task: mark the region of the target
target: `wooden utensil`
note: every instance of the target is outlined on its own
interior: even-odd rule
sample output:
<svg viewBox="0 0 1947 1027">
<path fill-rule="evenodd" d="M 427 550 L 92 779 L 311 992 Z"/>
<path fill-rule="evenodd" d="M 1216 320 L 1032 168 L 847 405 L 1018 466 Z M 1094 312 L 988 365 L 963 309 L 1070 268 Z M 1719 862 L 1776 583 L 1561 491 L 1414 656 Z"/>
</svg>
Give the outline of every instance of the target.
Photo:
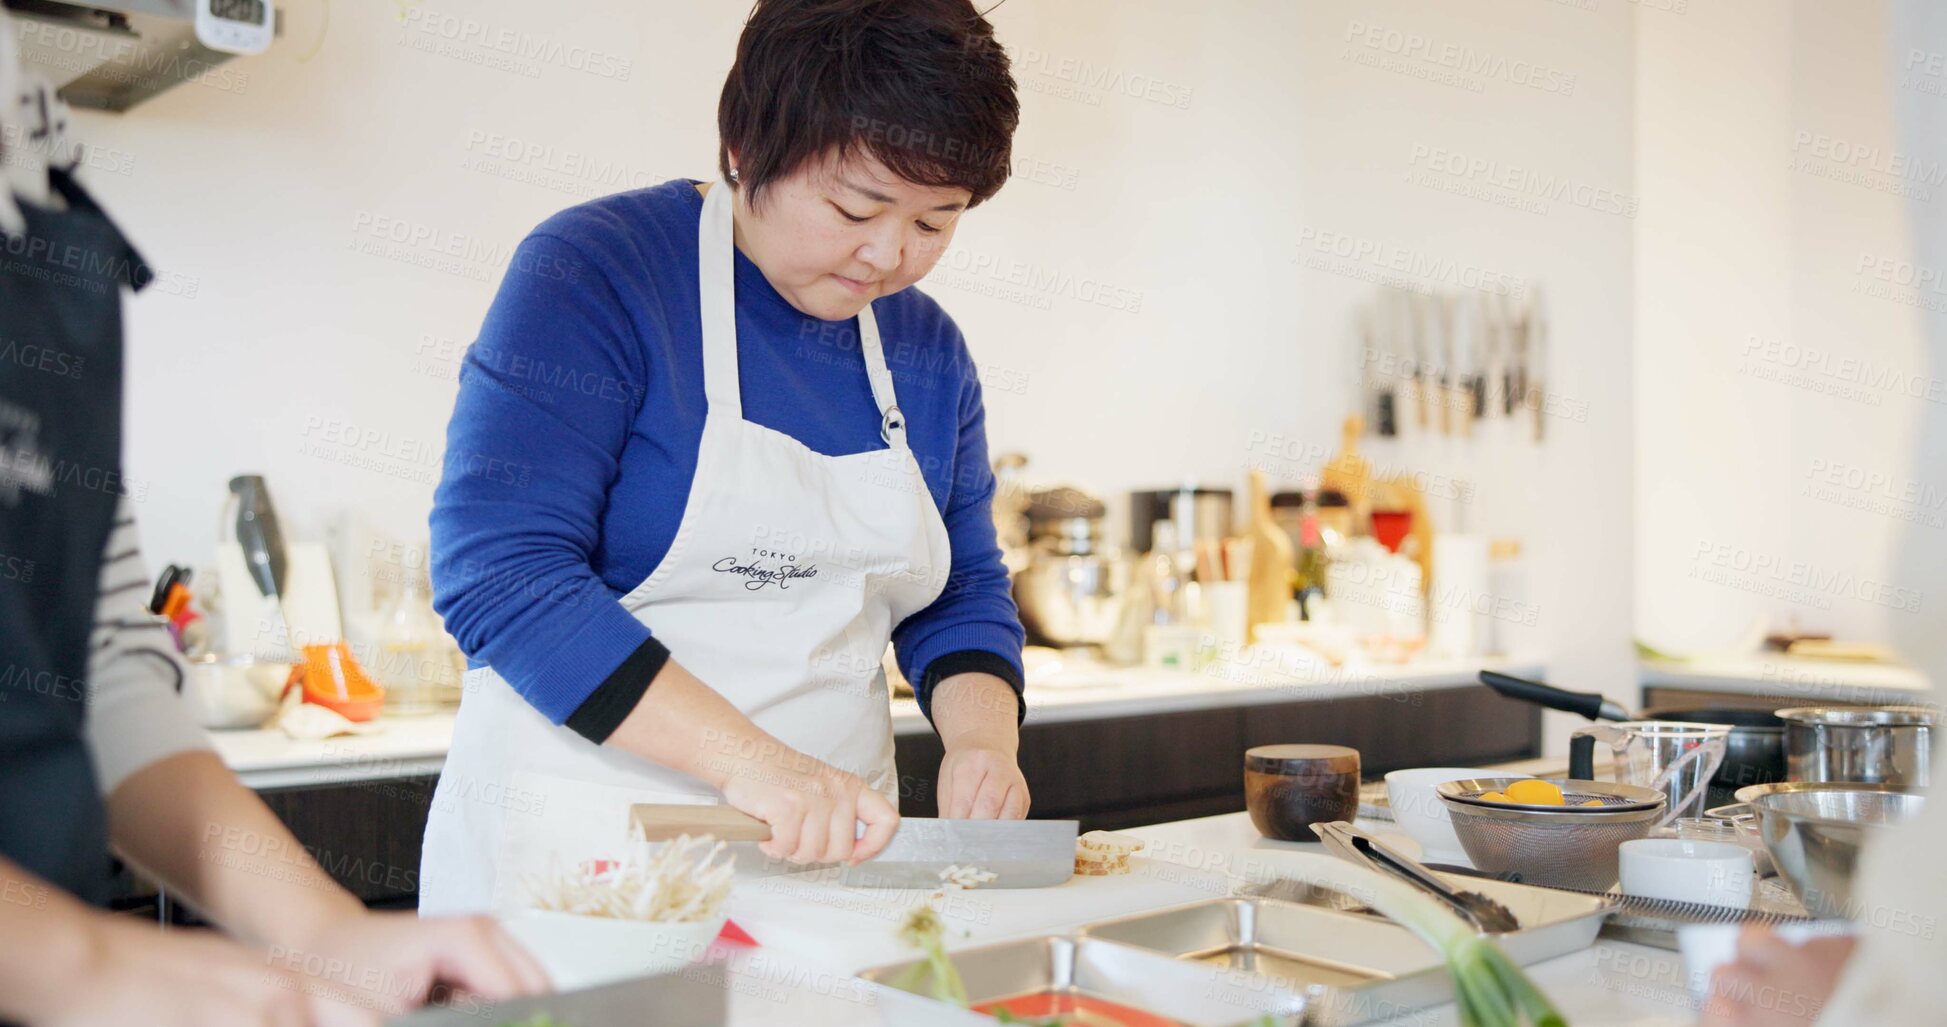
<svg viewBox="0 0 1947 1027">
<path fill-rule="evenodd" d="M 634 804 L 631 809 L 632 821 L 641 830 L 645 840 L 655 842 L 671 840 L 684 835 L 692 837 L 711 835 L 726 842 L 762 842 L 771 839 L 771 828 L 764 822 L 725 804 L 691 805 Z"/>
</svg>

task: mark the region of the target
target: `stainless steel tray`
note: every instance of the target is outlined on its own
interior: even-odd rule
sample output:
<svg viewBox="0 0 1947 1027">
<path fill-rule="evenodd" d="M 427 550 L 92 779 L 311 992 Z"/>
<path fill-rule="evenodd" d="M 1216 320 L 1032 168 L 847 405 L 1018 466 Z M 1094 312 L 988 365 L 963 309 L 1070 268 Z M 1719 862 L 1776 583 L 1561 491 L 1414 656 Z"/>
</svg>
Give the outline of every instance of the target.
<svg viewBox="0 0 1947 1027">
<path fill-rule="evenodd" d="M 1300 901 L 1255 896 L 1212 900 L 1084 925 L 1082 937 L 1127 944 L 1183 960 L 1255 975 L 1269 986 L 1306 996 L 1306 1024 L 1354 1024 L 1393 1020 L 1410 1011 L 1452 1001 L 1455 995 L 1443 962 L 1435 952 L 1404 929 L 1369 911 L 1346 910 L 1338 895 L 1289 882 L 1271 882 L 1270 890 L 1283 890 Z M 1615 904 L 1603 898 L 1493 881 L 1468 880 L 1468 884 L 1507 904 L 1526 927 L 1497 937 L 1506 952 L 1524 966 L 1590 946 Z"/>
<path fill-rule="evenodd" d="M 1511 883 L 1483 877 L 1437 872 L 1438 876 L 1459 888 L 1479 892 L 1505 905 L 1523 925 L 1520 930 L 1497 935 L 1504 951 L 1524 966 L 1584 949 L 1593 944 L 1606 919 L 1621 908 L 1614 896 Z M 1377 913 L 1358 907 L 1336 893 L 1287 880 L 1275 880 L 1243 886 L 1239 895 L 1326 908 L 1384 921 Z"/>
<path fill-rule="evenodd" d="M 1307 1009 L 1308 997 L 1255 975 L 1176 959 L 1098 938 L 1045 936 L 953 951 L 952 959 L 962 977 L 972 1004 L 1024 995 L 1059 992 L 1102 999 L 1140 1009 L 1190 1027 L 1262 1023 L 1267 1016 L 1280 1023 L 1295 1023 Z M 866 969 L 858 976 L 883 987 L 878 1003 L 887 1023 L 945 1022 L 992 1022 L 931 1000 L 930 983 L 922 981 L 907 988 L 903 979 L 919 960 Z"/>
<path fill-rule="evenodd" d="M 1377 917 L 1363 916 L 1316 906 L 1254 898 L 1232 898 L 1202 902 L 1085 925 L 1081 931 L 1085 938 L 1118 942 L 1183 960 L 1256 976 L 1269 987 L 1306 996 L 1305 1024 L 1354 1024 L 1395 1019 L 1405 1012 L 1450 1001 L 1453 994 L 1444 965 L 1438 954 L 1401 929 Z"/>
</svg>

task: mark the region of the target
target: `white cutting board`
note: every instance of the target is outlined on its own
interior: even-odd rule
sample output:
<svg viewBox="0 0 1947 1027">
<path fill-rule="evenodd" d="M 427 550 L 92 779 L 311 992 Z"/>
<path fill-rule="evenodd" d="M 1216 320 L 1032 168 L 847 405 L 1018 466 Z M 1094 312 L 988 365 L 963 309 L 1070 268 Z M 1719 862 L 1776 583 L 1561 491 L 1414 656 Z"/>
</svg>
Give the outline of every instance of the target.
<svg viewBox="0 0 1947 1027">
<path fill-rule="evenodd" d="M 902 961 L 915 955 L 895 937 L 902 922 L 932 895 L 931 891 L 848 887 L 837 883 L 837 871 L 821 870 L 738 881 L 731 900 L 730 917 L 768 951 L 848 975 L 867 967 Z M 1222 873 L 1133 857 L 1131 874 L 1105 877 L 1076 876 L 1062 886 L 1034 889 L 980 889 L 948 893 L 935 905 L 947 927 L 950 950 L 1029 935 L 1069 933 L 1082 923 L 1228 895 L 1229 882 Z"/>
</svg>

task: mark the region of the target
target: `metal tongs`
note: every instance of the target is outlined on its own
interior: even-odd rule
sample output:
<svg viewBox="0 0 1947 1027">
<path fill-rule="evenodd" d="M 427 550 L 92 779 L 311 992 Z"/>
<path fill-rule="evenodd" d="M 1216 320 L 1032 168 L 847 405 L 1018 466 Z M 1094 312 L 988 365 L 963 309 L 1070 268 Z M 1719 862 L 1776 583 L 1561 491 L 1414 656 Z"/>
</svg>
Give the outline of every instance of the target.
<svg viewBox="0 0 1947 1027">
<path fill-rule="evenodd" d="M 1311 828 L 1328 850 L 1352 862 L 1370 866 L 1398 877 L 1445 902 L 1480 933 L 1499 934 L 1512 932 L 1522 928 L 1518 918 L 1503 904 L 1481 893 L 1458 890 L 1423 865 L 1345 821 L 1314 823 Z"/>
</svg>

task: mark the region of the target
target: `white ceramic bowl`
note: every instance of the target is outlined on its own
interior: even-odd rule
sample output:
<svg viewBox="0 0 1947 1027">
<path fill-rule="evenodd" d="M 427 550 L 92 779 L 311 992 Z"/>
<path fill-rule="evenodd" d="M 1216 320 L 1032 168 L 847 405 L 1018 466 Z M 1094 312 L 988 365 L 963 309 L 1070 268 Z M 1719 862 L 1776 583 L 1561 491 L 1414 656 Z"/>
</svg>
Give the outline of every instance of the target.
<svg viewBox="0 0 1947 1027">
<path fill-rule="evenodd" d="M 1451 781 L 1493 776 L 1493 772 L 1481 769 L 1445 767 L 1398 770 L 1385 775 L 1388 803 L 1397 827 L 1423 846 L 1425 861 L 1470 866 L 1469 861 L 1452 825 L 1448 811 L 1435 792 L 1436 785 Z"/>
<path fill-rule="evenodd" d="M 684 923 L 665 923 L 597 917 L 549 911 L 531 910 L 500 918 L 501 925 L 541 963 L 558 991 L 569 991 L 671 971 L 701 959 L 724 926 L 728 914 L 720 914 L 708 920 Z"/>
<path fill-rule="evenodd" d="M 1749 907 L 1756 884 L 1752 852 L 1738 844 L 1674 838 L 1646 838 L 1625 842 L 1619 848 L 1619 869 L 1622 892 L 1629 895 L 1742 909 Z"/>
</svg>

